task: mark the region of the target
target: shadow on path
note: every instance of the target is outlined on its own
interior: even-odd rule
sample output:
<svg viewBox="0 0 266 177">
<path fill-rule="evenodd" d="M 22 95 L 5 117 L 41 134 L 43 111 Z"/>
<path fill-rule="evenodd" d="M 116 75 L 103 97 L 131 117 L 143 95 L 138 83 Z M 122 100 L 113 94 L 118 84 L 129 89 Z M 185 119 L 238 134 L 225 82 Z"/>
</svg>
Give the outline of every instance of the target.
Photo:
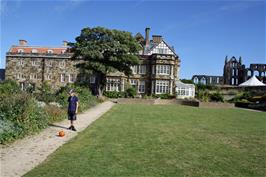
<svg viewBox="0 0 266 177">
<path fill-rule="evenodd" d="M 52 124 L 47 124 L 52 127 L 62 128 L 68 130 L 69 130 L 68 127 L 66 127 L 58 125 Z"/>
</svg>

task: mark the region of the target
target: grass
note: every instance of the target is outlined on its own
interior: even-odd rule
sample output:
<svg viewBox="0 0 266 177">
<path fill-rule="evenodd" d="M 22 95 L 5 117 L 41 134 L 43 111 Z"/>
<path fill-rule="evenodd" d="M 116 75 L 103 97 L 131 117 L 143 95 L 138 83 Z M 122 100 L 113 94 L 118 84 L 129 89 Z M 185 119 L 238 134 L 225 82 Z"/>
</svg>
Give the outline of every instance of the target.
<svg viewBox="0 0 266 177">
<path fill-rule="evenodd" d="M 266 114 L 261 112 L 254 112 L 236 109 L 203 109 L 191 107 L 179 106 L 163 106 L 155 105 L 151 106 L 137 105 L 116 105 L 114 108 L 98 120 L 91 126 L 69 142 L 60 148 L 43 163 L 25 175 L 27 177 L 36 177 L 40 176 L 55 177 L 69 176 L 81 177 L 85 176 L 98 177 L 155 177 L 159 176 L 172 177 L 218 177 L 222 176 L 231 177 L 261 177 L 266 175 Z"/>
</svg>

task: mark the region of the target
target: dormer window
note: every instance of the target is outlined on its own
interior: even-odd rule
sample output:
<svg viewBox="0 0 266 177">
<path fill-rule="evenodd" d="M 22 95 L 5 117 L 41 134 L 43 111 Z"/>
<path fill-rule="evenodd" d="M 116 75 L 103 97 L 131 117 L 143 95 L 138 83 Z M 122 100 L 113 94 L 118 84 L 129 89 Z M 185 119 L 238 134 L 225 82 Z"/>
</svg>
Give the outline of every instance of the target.
<svg viewBox="0 0 266 177">
<path fill-rule="evenodd" d="M 66 51 L 67 50 L 62 50 L 61 52 L 63 55 Z"/>
<path fill-rule="evenodd" d="M 48 54 L 52 54 L 53 52 L 53 50 L 48 50 L 47 52 Z"/>
<path fill-rule="evenodd" d="M 22 49 L 18 49 L 18 53 L 24 53 L 24 50 Z"/>
<path fill-rule="evenodd" d="M 32 53 L 38 53 L 38 50 L 36 49 L 32 49 Z"/>
</svg>

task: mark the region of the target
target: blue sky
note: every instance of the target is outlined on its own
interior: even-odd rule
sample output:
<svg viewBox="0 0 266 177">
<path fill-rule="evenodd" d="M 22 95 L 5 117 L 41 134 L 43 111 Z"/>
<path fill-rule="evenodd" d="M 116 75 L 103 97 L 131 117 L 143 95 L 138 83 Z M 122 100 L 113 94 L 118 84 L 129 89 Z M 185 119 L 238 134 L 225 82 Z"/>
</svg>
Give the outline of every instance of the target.
<svg viewBox="0 0 266 177">
<path fill-rule="evenodd" d="M 5 68 L 5 53 L 9 50 L 10 46 L 18 44 L 18 39 L 23 39 L 27 40 L 29 45 L 54 46 L 61 46 L 63 40 L 71 41 L 75 41 L 75 37 L 79 35 L 82 28 L 89 27 L 102 26 L 108 28 L 130 31 L 134 35 L 138 32 L 144 33 L 145 27 L 151 27 L 151 35 L 156 34 L 162 35 L 166 42 L 175 47 L 176 53 L 181 57 L 181 78 L 190 78 L 195 74 L 222 75 L 225 56 L 242 56 L 243 61 L 248 67 L 250 63 L 266 63 L 265 11 L 266 7 L 266 2 L 263 0 L 259 1 L 253 0 L 231 1 L 227 0 L 215 1 L 216 0 L 203 1 L 199 0 L 189 1 L 108 1 L 56 0 L 58 1 L 47 0 L 45 1 L 11 0 L 1 0 L 0 12 L 1 14 L 1 48 L 0 68 Z"/>
</svg>

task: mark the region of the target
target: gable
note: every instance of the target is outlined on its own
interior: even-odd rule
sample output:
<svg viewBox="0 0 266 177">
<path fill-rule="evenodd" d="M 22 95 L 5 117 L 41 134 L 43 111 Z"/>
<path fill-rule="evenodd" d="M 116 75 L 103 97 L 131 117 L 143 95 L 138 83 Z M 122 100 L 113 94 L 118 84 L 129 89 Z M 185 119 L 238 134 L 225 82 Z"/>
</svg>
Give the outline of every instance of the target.
<svg viewBox="0 0 266 177">
<path fill-rule="evenodd" d="M 162 40 L 158 45 L 154 46 L 148 54 L 148 55 L 157 54 L 165 54 L 176 55 L 168 45 Z"/>
</svg>

